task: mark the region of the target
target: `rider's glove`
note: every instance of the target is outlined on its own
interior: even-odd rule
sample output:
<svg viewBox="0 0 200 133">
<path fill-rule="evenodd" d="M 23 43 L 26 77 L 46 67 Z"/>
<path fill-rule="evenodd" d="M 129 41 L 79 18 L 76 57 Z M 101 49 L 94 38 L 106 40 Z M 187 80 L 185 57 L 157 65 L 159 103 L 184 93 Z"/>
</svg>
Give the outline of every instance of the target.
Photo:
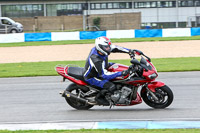
<svg viewBox="0 0 200 133">
<path fill-rule="evenodd" d="M 129 70 L 126 70 L 122 71 L 122 76 L 127 76 L 129 74 Z"/>
<path fill-rule="evenodd" d="M 129 54 L 132 54 L 143 55 L 143 52 L 139 50 L 134 49 L 130 49 L 129 52 Z"/>
<path fill-rule="evenodd" d="M 133 54 L 132 53 L 134 54 L 134 49 L 130 49 L 129 52 L 129 54 Z"/>
</svg>

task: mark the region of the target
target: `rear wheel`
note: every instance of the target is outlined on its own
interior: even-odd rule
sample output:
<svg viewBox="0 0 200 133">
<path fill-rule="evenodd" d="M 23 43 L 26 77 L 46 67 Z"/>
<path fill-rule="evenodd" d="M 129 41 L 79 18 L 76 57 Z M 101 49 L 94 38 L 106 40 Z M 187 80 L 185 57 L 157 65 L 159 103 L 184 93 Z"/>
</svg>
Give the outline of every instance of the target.
<svg viewBox="0 0 200 133">
<path fill-rule="evenodd" d="M 157 91 L 153 93 L 155 94 L 154 95 L 158 98 L 157 99 L 156 101 L 152 96 L 146 89 L 147 88 L 143 88 L 141 91 L 141 96 L 146 104 L 153 108 L 160 109 L 168 107 L 172 102 L 173 100 L 173 93 L 169 87 L 165 85 L 165 86 L 160 87 L 155 89 Z M 143 90 L 144 89 L 146 90 Z"/>
<path fill-rule="evenodd" d="M 66 100 L 69 105 L 74 108 L 78 110 L 87 110 L 93 107 L 93 105 L 84 104 L 79 102 L 75 100 L 72 100 L 66 97 L 65 98 Z M 66 91 L 68 91 L 72 93 L 73 93 L 73 94 L 78 96 L 79 92 L 80 92 L 81 88 L 80 88 L 75 84 L 74 83 L 70 84 L 67 88 Z M 79 96 L 82 98 L 84 97 Z"/>
</svg>

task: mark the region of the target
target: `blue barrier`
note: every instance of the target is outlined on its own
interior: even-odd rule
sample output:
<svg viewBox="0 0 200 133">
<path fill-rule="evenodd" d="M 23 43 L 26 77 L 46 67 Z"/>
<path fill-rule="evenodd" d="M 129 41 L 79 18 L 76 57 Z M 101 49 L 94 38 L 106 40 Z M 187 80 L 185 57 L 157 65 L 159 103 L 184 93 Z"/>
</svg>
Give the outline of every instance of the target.
<svg viewBox="0 0 200 133">
<path fill-rule="evenodd" d="M 189 128 L 200 128 L 200 121 L 116 121 L 112 122 L 98 122 L 96 128 L 97 129 L 172 129 Z"/>
<path fill-rule="evenodd" d="M 162 37 L 162 29 L 148 29 L 146 30 L 135 30 L 135 38 L 139 38 L 152 37 Z"/>
<path fill-rule="evenodd" d="M 130 121 L 132 122 L 128 121 L 115 121 L 113 122 L 98 122 L 97 125 L 96 129 L 146 129 L 147 127 L 147 122 L 145 121 Z"/>
<path fill-rule="evenodd" d="M 98 37 L 102 36 L 106 36 L 106 31 L 81 31 L 80 34 L 80 39 L 96 39 Z"/>
<path fill-rule="evenodd" d="M 200 35 L 200 28 L 191 28 L 191 36 L 195 36 Z"/>
<path fill-rule="evenodd" d="M 25 42 L 36 41 L 51 41 L 51 33 L 25 33 Z"/>
</svg>

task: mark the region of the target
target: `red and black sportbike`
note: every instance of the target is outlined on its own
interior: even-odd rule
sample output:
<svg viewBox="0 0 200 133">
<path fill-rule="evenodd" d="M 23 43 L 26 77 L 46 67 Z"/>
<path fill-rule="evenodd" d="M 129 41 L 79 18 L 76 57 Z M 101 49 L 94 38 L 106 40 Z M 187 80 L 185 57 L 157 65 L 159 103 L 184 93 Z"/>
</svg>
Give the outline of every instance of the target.
<svg viewBox="0 0 200 133">
<path fill-rule="evenodd" d="M 148 105 L 153 108 L 159 109 L 168 107 L 172 103 L 173 99 L 173 93 L 169 87 L 162 82 L 156 81 L 154 80 L 158 77 L 157 71 L 153 64 L 151 63 L 151 59 L 138 50 L 134 50 L 136 51 L 130 54 L 131 60 L 131 65 L 127 66 L 119 64 L 114 64 L 109 67 L 108 71 L 112 72 L 116 72 L 125 70 L 129 69 L 129 75 L 122 77 L 118 77 L 111 81 L 116 85 L 116 89 L 113 95 L 105 95 L 106 99 L 110 102 L 110 107 L 115 106 L 129 106 L 138 104 L 142 103 L 142 99 Z M 99 105 L 95 100 L 96 95 L 99 93 L 99 89 L 89 85 L 85 82 L 83 76 L 84 68 L 67 65 L 68 66 L 61 65 L 57 65 L 55 69 L 63 78 L 64 80 L 67 79 L 73 82 L 68 86 L 64 92 L 61 92 L 61 94 L 66 100 L 69 105 L 74 108 L 80 110 L 86 110 L 91 108 L 95 105 Z M 136 59 L 134 53 L 141 56 L 140 62 Z M 140 94 L 139 96 L 138 90 L 140 90 Z"/>
</svg>

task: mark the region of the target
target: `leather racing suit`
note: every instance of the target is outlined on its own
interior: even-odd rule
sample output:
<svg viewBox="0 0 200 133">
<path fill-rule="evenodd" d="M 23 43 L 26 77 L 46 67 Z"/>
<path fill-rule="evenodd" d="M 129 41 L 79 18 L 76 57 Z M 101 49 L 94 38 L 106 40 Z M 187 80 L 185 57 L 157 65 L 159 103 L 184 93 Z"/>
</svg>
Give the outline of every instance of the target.
<svg viewBox="0 0 200 133">
<path fill-rule="evenodd" d="M 86 61 L 85 67 L 84 78 L 87 83 L 91 85 L 96 86 L 102 89 L 108 89 L 113 87 L 113 89 L 115 88 L 113 83 L 111 82 L 108 81 L 111 80 L 122 75 L 122 72 L 110 72 L 106 70 L 115 63 L 108 63 L 108 55 L 103 55 L 99 54 L 96 48 L 94 46 L 91 51 Z M 129 49 L 114 45 L 111 45 L 111 52 L 125 53 L 129 53 L 130 49 Z"/>
</svg>

